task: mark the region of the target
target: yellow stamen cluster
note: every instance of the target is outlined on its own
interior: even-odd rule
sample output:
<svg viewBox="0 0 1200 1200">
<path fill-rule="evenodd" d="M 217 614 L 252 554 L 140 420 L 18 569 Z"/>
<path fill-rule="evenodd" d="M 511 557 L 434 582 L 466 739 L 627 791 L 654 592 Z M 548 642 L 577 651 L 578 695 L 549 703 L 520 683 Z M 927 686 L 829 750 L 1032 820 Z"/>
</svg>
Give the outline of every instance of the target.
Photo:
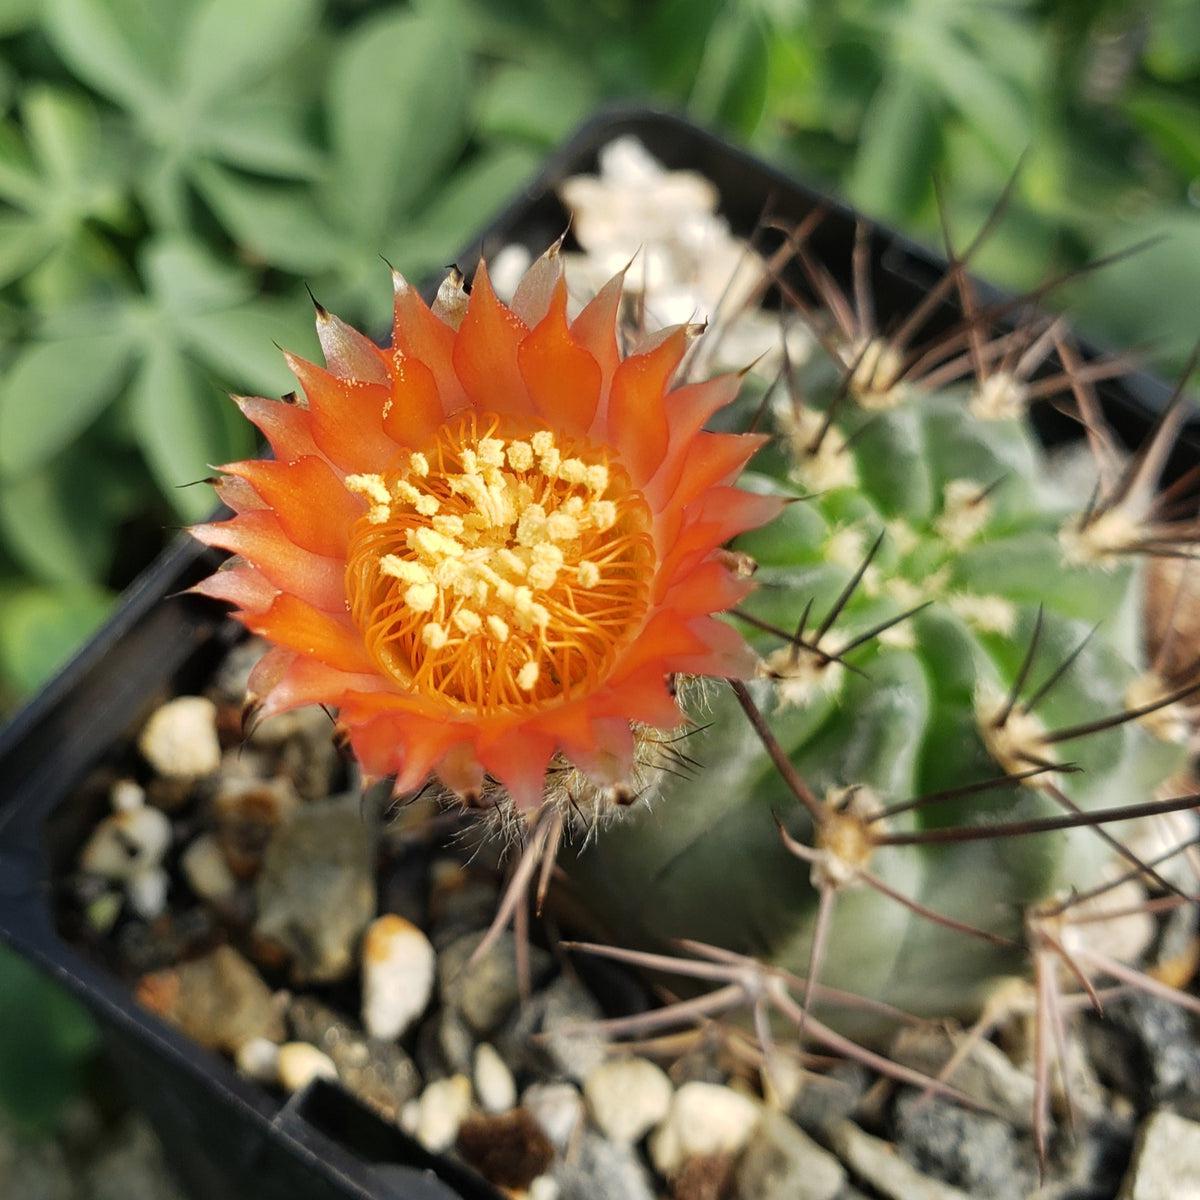
<svg viewBox="0 0 1200 1200">
<path fill-rule="evenodd" d="M 352 534 L 346 584 L 352 613 L 374 657 L 389 675 L 418 692 L 433 693 L 482 711 L 526 708 L 566 697 L 585 684 L 594 685 L 638 627 L 648 607 L 654 561 L 649 508 L 623 471 L 592 446 L 566 444 L 544 428 L 522 437 L 502 437 L 499 418 L 470 414 L 443 427 L 429 453 L 413 453 L 404 472 L 347 476 L 346 487 L 366 499 L 369 509 Z"/>
</svg>

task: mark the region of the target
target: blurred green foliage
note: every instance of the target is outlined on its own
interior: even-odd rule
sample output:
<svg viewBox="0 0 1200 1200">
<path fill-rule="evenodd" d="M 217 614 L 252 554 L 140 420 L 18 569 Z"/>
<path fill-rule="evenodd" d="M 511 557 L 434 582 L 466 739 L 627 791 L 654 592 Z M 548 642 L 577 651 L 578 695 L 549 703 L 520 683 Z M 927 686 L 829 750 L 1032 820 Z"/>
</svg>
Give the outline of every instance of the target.
<svg viewBox="0 0 1200 1200">
<path fill-rule="evenodd" d="M 1169 365 L 1192 337 L 1200 282 L 1200 5 L 1178 0 L 569 0 L 0 0 L 0 712 L 35 687 L 102 618 L 116 593 L 177 525 L 202 516 L 212 501 L 206 487 L 182 487 L 248 448 L 248 434 L 223 392 L 283 392 L 290 382 L 274 343 L 314 351 L 305 281 L 335 311 L 374 330 L 385 325 L 388 299 L 379 253 L 417 278 L 442 265 L 534 169 L 541 155 L 603 99 L 644 100 L 686 110 L 796 171 L 841 190 L 868 212 L 936 241 L 932 178 L 941 178 L 961 235 L 989 209 L 1022 154 L 1025 162 L 1008 219 L 976 263 L 981 271 L 1014 286 L 1159 233 L 1156 247 L 1076 286 L 1068 298 L 1090 328 L 1122 344 L 1153 339 Z"/>
</svg>

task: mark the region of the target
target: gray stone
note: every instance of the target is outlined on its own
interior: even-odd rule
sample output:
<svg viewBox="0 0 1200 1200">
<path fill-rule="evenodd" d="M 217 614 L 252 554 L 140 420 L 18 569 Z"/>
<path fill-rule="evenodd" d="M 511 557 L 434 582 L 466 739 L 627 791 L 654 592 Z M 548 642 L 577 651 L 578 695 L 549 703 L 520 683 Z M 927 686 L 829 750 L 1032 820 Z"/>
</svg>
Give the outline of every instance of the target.
<svg viewBox="0 0 1200 1200">
<path fill-rule="evenodd" d="M 567 1153 L 584 1123 L 585 1109 L 583 1098 L 574 1084 L 566 1082 L 551 1083 L 536 1083 L 527 1088 L 521 1098 L 521 1105 L 534 1115 L 560 1154 Z"/>
<path fill-rule="evenodd" d="M 0 1193 L 21 1200 L 74 1200 L 76 1193 L 65 1156 L 60 1146 L 51 1139 L 28 1140 L 0 1125 Z"/>
<path fill-rule="evenodd" d="M 1032 1076 L 1019 1069 L 998 1046 L 987 1040 L 977 1040 L 954 1071 L 950 1083 L 956 1089 L 1021 1129 L 1028 1129 L 1031 1125 L 1035 1086 Z M 950 1035 L 945 1029 L 922 1025 L 904 1028 L 892 1042 L 890 1057 L 896 1062 L 933 1077 L 937 1075 L 956 1051 L 966 1034 Z"/>
<path fill-rule="evenodd" d="M 866 1069 L 854 1063 L 842 1063 L 824 1075 L 808 1075 L 789 1111 L 789 1115 L 801 1129 L 824 1141 L 829 1130 L 848 1118 L 854 1113 L 872 1081 Z"/>
<path fill-rule="evenodd" d="M 1104 1018 L 1090 1017 L 1086 1023 L 1086 1042 L 1093 1063 L 1103 1079 L 1144 1108 L 1171 1102 L 1191 1107 L 1200 1102 L 1200 1040 L 1196 1035 L 1193 1021 L 1187 1012 L 1170 1002 L 1139 992 L 1132 992 L 1106 1004 Z"/>
<path fill-rule="evenodd" d="M 443 1007 L 436 1016 L 437 1044 L 441 1059 L 450 1074 L 472 1074 L 476 1039 L 459 1012 L 449 1007 Z"/>
<path fill-rule="evenodd" d="M 542 1046 L 553 1071 L 580 1083 L 606 1058 L 608 1041 L 600 1034 L 580 1028 L 600 1020 L 604 1015 L 592 994 L 574 976 L 562 975 L 543 992 L 544 1004 L 541 1023 Z"/>
<path fill-rule="evenodd" d="M 503 933 L 480 960 L 470 964 L 471 956 L 485 935 L 481 932 L 461 936 L 445 947 L 438 959 L 438 983 L 443 1003 L 459 1012 L 472 1030 L 479 1035 L 489 1035 L 500 1026 L 516 1006 L 520 997 L 516 967 L 515 940 L 509 932 Z M 530 969 L 535 980 L 544 975 L 550 967 L 550 957 L 538 947 L 530 947 Z"/>
<path fill-rule="evenodd" d="M 168 1171 L 158 1142 L 149 1126 L 141 1119 L 129 1118 L 111 1136 L 111 1142 L 89 1165 L 86 1182 L 79 1200 L 181 1200 L 181 1193 Z M 26 1193 L 14 1191 L 13 1195 L 26 1200 Z"/>
<path fill-rule="evenodd" d="M 922 1174 L 897 1153 L 891 1144 L 868 1134 L 853 1122 L 845 1120 L 830 1131 L 830 1143 L 841 1160 L 857 1178 L 890 1200 L 971 1200 L 967 1193 Z"/>
<path fill-rule="evenodd" d="M 176 1026 L 201 1045 L 234 1055 L 245 1041 L 261 1037 L 273 1041 L 283 1040 L 283 1026 L 278 1001 L 250 963 L 231 947 L 221 946 L 201 958 L 143 976 L 138 983 L 135 995 L 140 1004 Z"/>
<path fill-rule="evenodd" d="M 397 1120 L 404 1104 L 420 1092 L 422 1080 L 412 1059 L 394 1042 L 368 1038 L 360 1029 L 334 1011 L 311 997 L 301 997 L 294 1000 L 287 1011 L 294 1038 L 315 1046 L 332 1060 L 344 1087 L 389 1120 Z"/>
<path fill-rule="evenodd" d="M 292 975 L 297 983 L 335 982 L 355 969 L 358 942 L 375 913 L 374 830 L 361 813 L 357 795 L 301 807 L 271 838 L 256 885 L 258 917 L 254 931 L 261 937 L 282 947 L 291 957 Z"/>
<path fill-rule="evenodd" d="M 575 1153 L 560 1161 L 554 1169 L 553 1176 L 559 1187 L 559 1200 L 656 1200 L 649 1173 L 632 1148 L 611 1143 L 598 1136 L 588 1135 L 581 1139 Z"/>
<path fill-rule="evenodd" d="M 765 1111 L 742 1153 L 736 1172 L 737 1195 L 744 1200 L 831 1200 L 843 1190 L 847 1173 L 835 1157 L 811 1139 L 784 1115 L 776 1111 Z"/>
<path fill-rule="evenodd" d="M 1159 1110 L 1146 1119 L 1138 1133 L 1132 1161 L 1120 1194 L 1120 1200 L 1195 1200 L 1200 1194 L 1200 1124 L 1178 1116 L 1170 1112 Z"/>
<path fill-rule="evenodd" d="M 1003 1121 L 936 1098 L 924 1098 L 920 1093 L 909 1090 L 901 1097 L 895 1107 L 896 1148 L 915 1168 L 961 1188 L 980 1200 L 1023 1200 L 1037 1181 L 1024 1170 L 1012 1127 Z"/>
</svg>

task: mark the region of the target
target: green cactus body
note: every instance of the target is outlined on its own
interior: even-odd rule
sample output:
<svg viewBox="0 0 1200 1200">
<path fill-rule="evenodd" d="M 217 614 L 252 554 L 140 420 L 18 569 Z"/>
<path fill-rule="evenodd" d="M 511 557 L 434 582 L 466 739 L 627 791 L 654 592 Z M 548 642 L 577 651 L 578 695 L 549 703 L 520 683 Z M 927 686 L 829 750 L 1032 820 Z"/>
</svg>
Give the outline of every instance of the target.
<svg viewBox="0 0 1200 1200">
<path fill-rule="evenodd" d="M 819 645 L 833 654 L 888 618 L 928 605 L 830 664 L 770 633 L 749 630 L 769 676 L 749 686 L 780 744 L 818 798 L 856 787 L 881 806 L 1033 768 L 1020 754 L 1040 732 L 1065 730 L 1130 708 L 1167 691 L 1147 675 L 1138 629 L 1141 583 L 1137 558 L 1069 548 L 1076 515 L 1053 481 L 1054 467 L 1023 413 L 987 420 L 966 388 L 847 397 L 815 452 L 817 436 L 840 381 L 826 362 L 805 367 L 796 390 L 807 406 L 782 408 L 779 433 L 742 484 L 803 495 L 775 523 L 738 543 L 758 564 L 757 589 L 742 608 L 761 621 L 790 632 L 811 600 L 806 627 L 810 641 L 881 533 L 879 552 Z M 803 975 L 808 968 L 818 896 L 807 866 L 784 847 L 776 820 L 799 842 L 813 845 L 813 820 L 786 785 L 726 685 L 711 685 L 693 710 L 701 730 L 686 738 L 686 750 L 703 768 L 685 778 L 665 774 L 657 797 L 602 828 L 568 864 L 573 884 L 620 944 L 660 948 L 676 937 L 700 940 Z M 859 881 L 838 886 L 821 981 L 929 1017 L 970 1017 L 1002 980 L 1031 970 L 1022 942 L 1025 914 L 1042 901 L 1096 884 L 1119 858 L 1097 828 L 946 844 L 881 846 L 871 851 L 867 869 L 888 888 L 942 915 L 1018 942 L 1004 946 L 943 926 Z M 1147 800 L 1184 759 L 1177 725 L 1163 709 L 1153 716 L 1043 747 L 1042 757 L 1079 767 L 928 804 L 872 826 L 892 833 L 1050 817 L 1070 805 L 1092 812 Z M 829 1009 L 821 1017 L 860 1037 L 884 1034 L 879 1017 Z M 1037 645 L 1014 707 L 1001 732 L 990 728 L 1017 680 L 1038 624 Z M 1082 651 L 1028 714 L 1023 706 L 1083 642 Z"/>
</svg>

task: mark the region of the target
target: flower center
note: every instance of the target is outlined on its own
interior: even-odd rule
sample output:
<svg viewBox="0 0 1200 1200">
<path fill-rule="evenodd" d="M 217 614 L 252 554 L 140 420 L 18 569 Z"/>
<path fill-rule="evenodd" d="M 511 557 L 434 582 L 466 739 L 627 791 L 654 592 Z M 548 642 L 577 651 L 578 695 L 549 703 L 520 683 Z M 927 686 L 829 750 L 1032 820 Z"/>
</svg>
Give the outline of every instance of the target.
<svg viewBox="0 0 1200 1200">
<path fill-rule="evenodd" d="M 473 413 L 443 425 L 429 454 L 412 453 L 407 471 L 382 475 L 351 475 L 344 483 L 372 506 L 352 532 L 345 580 L 351 613 L 380 669 L 408 689 L 441 696 L 481 711 L 525 710 L 569 697 L 602 681 L 620 649 L 634 636 L 648 608 L 655 561 L 649 507 L 623 470 L 598 449 L 584 443 L 560 442 L 545 429 L 523 439 L 500 436 L 500 418 Z"/>
</svg>

